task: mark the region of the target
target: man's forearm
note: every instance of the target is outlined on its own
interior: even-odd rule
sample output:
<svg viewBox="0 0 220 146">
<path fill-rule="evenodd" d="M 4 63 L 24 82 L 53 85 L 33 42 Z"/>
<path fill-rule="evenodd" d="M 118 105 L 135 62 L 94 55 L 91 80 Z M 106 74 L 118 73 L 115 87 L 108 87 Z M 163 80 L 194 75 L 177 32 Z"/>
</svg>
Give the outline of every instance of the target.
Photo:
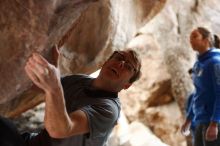
<svg viewBox="0 0 220 146">
<path fill-rule="evenodd" d="M 45 127 L 50 135 L 51 136 L 57 138 L 55 137 L 59 137 L 62 135 L 68 134 L 68 131 L 70 131 L 72 122 L 71 121 L 66 110 L 64 97 L 62 89 L 62 87 L 60 87 L 54 91 L 46 92 L 46 98 L 45 103 L 46 101 L 45 114 L 45 120 L 44 118 L 45 123 Z"/>
</svg>

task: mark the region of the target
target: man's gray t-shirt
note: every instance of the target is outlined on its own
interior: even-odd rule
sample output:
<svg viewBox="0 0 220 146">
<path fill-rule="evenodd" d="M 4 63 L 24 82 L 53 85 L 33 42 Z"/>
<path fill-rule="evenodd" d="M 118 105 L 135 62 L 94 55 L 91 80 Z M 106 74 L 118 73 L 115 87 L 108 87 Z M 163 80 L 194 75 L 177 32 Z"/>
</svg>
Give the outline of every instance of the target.
<svg viewBox="0 0 220 146">
<path fill-rule="evenodd" d="M 92 78 L 88 76 L 84 75 L 70 75 L 72 76 L 67 76 L 61 79 L 62 87 L 63 85 L 64 94 L 66 102 L 66 106 L 68 113 L 70 113 L 76 110 L 80 110 L 84 111 L 87 116 L 90 130 L 89 134 L 73 136 L 67 138 L 59 139 L 51 138 L 45 130 L 41 131 L 38 135 L 30 140 L 28 145 L 31 146 L 104 146 L 105 143 L 114 126 L 118 119 L 120 111 L 120 103 L 118 98 L 117 93 L 108 92 L 101 90 L 96 89 L 91 86 Z"/>
</svg>

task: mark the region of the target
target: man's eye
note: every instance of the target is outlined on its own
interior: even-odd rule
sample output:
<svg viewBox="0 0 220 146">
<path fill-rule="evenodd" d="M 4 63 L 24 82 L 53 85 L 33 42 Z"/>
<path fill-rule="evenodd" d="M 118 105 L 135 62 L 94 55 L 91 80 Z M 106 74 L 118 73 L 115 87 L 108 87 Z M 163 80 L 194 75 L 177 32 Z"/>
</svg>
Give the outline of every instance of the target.
<svg viewBox="0 0 220 146">
<path fill-rule="evenodd" d="M 131 65 L 127 63 L 125 63 L 126 70 L 127 68 L 129 71 L 133 71 L 131 70 L 133 69 Z"/>
<path fill-rule="evenodd" d="M 194 35 L 191 37 L 196 38 L 198 37 L 198 35 Z"/>
</svg>

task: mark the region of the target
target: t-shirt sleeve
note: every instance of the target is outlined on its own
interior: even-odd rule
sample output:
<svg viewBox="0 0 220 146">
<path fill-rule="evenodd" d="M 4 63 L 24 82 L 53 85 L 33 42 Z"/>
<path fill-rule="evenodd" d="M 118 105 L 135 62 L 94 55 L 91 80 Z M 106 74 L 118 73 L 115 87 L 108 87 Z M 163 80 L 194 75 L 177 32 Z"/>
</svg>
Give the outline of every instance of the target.
<svg viewBox="0 0 220 146">
<path fill-rule="evenodd" d="M 108 102 L 104 102 L 93 105 L 89 105 L 82 108 L 81 110 L 85 112 L 87 116 L 88 119 L 90 132 L 89 137 L 92 138 L 102 137 L 105 136 L 108 131 L 112 129 L 112 128 L 115 124 L 119 116 L 120 109 L 118 107 L 114 101 L 112 101 L 107 99 L 103 101 L 107 101 L 108 100 Z"/>
</svg>

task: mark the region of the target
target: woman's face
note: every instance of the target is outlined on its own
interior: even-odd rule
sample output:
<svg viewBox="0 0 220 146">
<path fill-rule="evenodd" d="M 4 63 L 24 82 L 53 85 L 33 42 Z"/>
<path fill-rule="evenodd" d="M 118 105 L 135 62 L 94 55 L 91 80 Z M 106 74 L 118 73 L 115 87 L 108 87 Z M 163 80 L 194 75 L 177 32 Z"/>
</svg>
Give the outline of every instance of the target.
<svg viewBox="0 0 220 146">
<path fill-rule="evenodd" d="M 199 49 L 203 46 L 204 42 L 204 40 L 202 36 L 198 30 L 199 29 L 196 29 L 192 31 L 190 37 L 190 42 L 193 49 L 193 50 L 198 51 L 199 51 Z"/>
</svg>

